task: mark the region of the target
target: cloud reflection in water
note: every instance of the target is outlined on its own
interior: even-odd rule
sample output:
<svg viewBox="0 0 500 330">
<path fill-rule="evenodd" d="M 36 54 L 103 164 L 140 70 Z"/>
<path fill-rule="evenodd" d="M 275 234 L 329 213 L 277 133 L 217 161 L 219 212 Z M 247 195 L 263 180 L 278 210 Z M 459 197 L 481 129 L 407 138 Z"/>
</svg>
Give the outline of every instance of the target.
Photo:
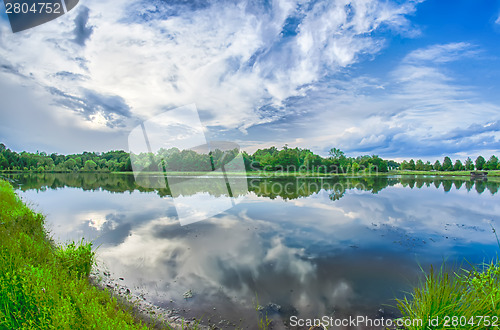
<svg viewBox="0 0 500 330">
<path fill-rule="evenodd" d="M 425 268 L 429 263 L 440 264 L 443 259 L 459 263 L 465 258 L 472 262 L 481 262 L 484 257 L 493 257 L 496 250 L 496 241 L 490 226 L 499 223 L 500 207 L 495 194 L 482 193 L 461 184 L 446 188 L 429 184 L 417 189 L 404 182 L 398 182 L 374 192 L 355 190 L 342 191 L 342 198 L 332 201 L 330 191 L 321 189 L 310 195 L 291 198 L 276 196 L 271 199 L 255 191 L 251 192 L 235 208 L 208 220 L 181 227 L 169 197 L 161 198 L 154 192 L 133 191 L 124 195 L 101 191 L 85 191 L 69 188 L 39 192 L 28 190 L 23 193 L 24 198 L 38 203 L 38 209 L 43 210 L 54 235 L 61 240 L 87 238 L 95 240 L 100 258 L 116 276 L 124 277 L 128 286 L 146 291 L 152 300 L 163 306 L 185 309 L 187 315 L 208 317 L 212 314 L 224 319 L 244 318 L 249 325 L 256 324 L 255 302 L 257 294 L 261 306 L 272 302 L 281 306 L 280 317 L 298 313 L 303 316 L 334 315 L 365 313 L 373 316 L 381 306 L 411 287 L 419 273 L 418 262 Z M 200 192 L 182 197 L 197 202 L 213 202 L 223 197 Z M 185 300 L 182 294 L 191 289 L 195 297 Z"/>
</svg>

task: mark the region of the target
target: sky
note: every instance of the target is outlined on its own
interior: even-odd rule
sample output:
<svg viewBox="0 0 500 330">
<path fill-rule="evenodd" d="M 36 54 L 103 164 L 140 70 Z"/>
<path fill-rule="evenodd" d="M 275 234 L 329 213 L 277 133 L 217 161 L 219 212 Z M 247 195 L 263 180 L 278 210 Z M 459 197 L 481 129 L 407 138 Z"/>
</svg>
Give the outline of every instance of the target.
<svg viewBox="0 0 500 330">
<path fill-rule="evenodd" d="M 410 0 L 344 0 L 328 1 L 312 0 L 240 1 L 82 0 L 73 10 L 55 20 L 19 33 L 12 33 L 3 5 L 0 18 L 0 141 L 15 151 L 74 153 L 89 151 L 128 150 L 128 136 L 134 128 L 172 109 L 195 104 L 207 139 L 235 142 L 248 152 L 273 145 L 306 148 L 325 156 L 330 148 L 339 148 L 349 155 L 376 154 L 387 159 L 415 159 L 434 160 L 450 155 L 451 159 L 500 154 L 500 2 L 489 0 Z"/>
</svg>

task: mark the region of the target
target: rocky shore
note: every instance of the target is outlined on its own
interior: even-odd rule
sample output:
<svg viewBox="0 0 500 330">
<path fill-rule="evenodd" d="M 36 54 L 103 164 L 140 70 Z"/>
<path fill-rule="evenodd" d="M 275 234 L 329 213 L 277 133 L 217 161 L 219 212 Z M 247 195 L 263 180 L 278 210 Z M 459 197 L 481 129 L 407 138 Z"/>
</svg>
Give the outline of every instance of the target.
<svg viewBox="0 0 500 330">
<path fill-rule="evenodd" d="M 175 329 L 184 330 L 193 328 L 202 330 L 215 329 L 214 327 L 205 326 L 200 324 L 200 320 L 192 319 L 185 319 L 178 310 L 172 309 L 165 309 L 155 305 L 148 301 L 144 292 L 136 292 L 120 282 L 125 279 L 120 277 L 116 278 L 107 270 L 95 269 L 90 273 L 90 280 L 93 285 L 103 290 L 107 290 L 120 301 L 128 305 L 132 306 L 134 316 L 138 319 L 143 321 L 155 329 Z"/>
</svg>

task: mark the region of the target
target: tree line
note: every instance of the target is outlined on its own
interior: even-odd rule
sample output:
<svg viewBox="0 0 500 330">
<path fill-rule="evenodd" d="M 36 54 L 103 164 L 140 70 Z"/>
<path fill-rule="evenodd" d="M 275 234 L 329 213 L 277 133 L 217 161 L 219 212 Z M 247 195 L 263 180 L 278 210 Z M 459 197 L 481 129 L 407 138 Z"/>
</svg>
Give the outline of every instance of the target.
<svg viewBox="0 0 500 330">
<path fill-rule="evenodd" d="M 453 163 L 450 157 L 446 156 L 442 163 L 438 160 L 436 160 L 433 165 L 429 160 L 425 163 L 420 159 L 415 162 L 412 158 L 409 162 L 405 160 L 400 164 L 400 170 L 432 171 L 462 171 L 485 170 L 500 170 L 500 165 L 498 157 L 493 155 L 487 160 L 482 156 L 478 156 L 474 162 L 469 156 L 462 164 L 462 161 L 458 159 Z"/>
<path fill-rule="evenodd" d="M 211 171 L 218 168 L 222 165 L 228 163 L 237 156 L 242 156 L 247 171 L 272 171 L 330 173 L 386 172 L 390 170 L 445 171 L 500 170 L 499 158 L 493 154 L 487 161 L 483 156 L 478 156 L 474 161 L 469 157 L 463 162 L 458 159 L 453 162 L 447 155 L 442 162 L 436 160 L 432 165 L 430 161 L 425 162 L 420 159 L 416 161 L 412 159 L 401 163 L 391 160 L 385 160 L 376 155 L 366 155 L 354 157 L 348 157 L 342 150 L 335 148 L 330 149 L 328 156 L 323 157 L 314 153 L 310 149 L 291 148 L 286 145 L 279 149 L 274 146 L 257 150 L 252 154 L 237 149 L 223 150 L 217 149 L 209 153 L 186 149 L 181 151 L 177 148 L 161 149 L 156 154 L 144 153 L 131 155 L 123 150 L 115 150 L 102 153 L 94 152 L 85 152 L 78 154 L 63 155 L 55 153 L 49 154 L 42 152 L 30 153 L 25 151 L 18 153 L 7 148 L 4 144 L 0 143 L 0 170 L 44 172 L 131 172 L 133 168 L 132 163 L 144 171 Z"/>
<path fill-rule="evenodd" d="M 227 164 L 226 169 L 231 170 L 231 160 L 240 155 L 247 171 L 266 171 L 332 173 L 386 172 L 391 168 L 396 168 L 399 164 L 392 161 L 386 161 L 375 155 L 370 156 L 348 157 L 340 149 L 332 148 L 327 157 L 322 157 L 307 149 L 289 148 L 286 144 L 281 150 L 273 146 L 269 148 L 259 149 L 252 154 L 234 149 L 222 151 L 218 149 L 208 153 L 199 153 L 192 150 L 181 150 L 177 148 L 161 149 L 156 154 L 144 153 L 133 155 L 133 164 L 143 171 L 209 171 L 220 168 L 222 164 Z"/>
<path fill-rule="evenodd" d="M 286 145 L 280 149 L 274 147 L 259 149 L 252 154 L 236 149 L 222 151 L 217 149 L 209 153 L 198 152 L 194 150 L 181 150 L 177 148 L 161 149 L 155 154 L 148 153 L 132 154 L 132 160 L 129 153 L 122 150 L 111 151 L 103 153 L 89 152 L 84 152 L 80 154 L 62 155 L 56 153 L 48 154 L 44 152 L 29 153 L 25 151 L 18 153 L 7 148 L 4 144 L 0 144 L 0 170 L 44 172 L 128 172 L 133 170 L 132 163 L 143 171 L 210 171 L 228 163 L 237 156 L 242 156 L 247 171 L 284 171 L 291 172 L 302 171 L 324 173 L 387 172 L 391 169 L 397 169 L 400 164 L 391 160 L 384 160 L 376 155 L 367 155 L 355 157 L 348 157 L 340 149 L 332 148 L 327 157 L 321 157 L 308 149 L 290 148 Z"/>
<path fill-rule="evenodd" d="M 370 172 L 388 172 L 389 169 L 395 169 L 399 164 L 393 161 L 384 160 L 376 155 L 367 155 L 355 157 L 348 157 L 344 152 L 339 149 L 335 148 L 330 149 L 328 157 L 322 157 L 313 153 L 310 149 L 290 148 L 286 145 L 280 150 L 274 147 L 259 149 L 251 155 L 243 151 L 243 157 L 247 166 L 254 170 L 277 171 L 305 171 L 321 173 L 347 173 Z"/>
<path fill-rule="evenodd" d="M 111 151 L 103 153 L 88 152 L 84 152 L 80 154 L 62 155 L 56 153 L 48 154 L 44 152 L 29 153 L 24 151 L 19 153 L 10 150 L 5 145 L 0 143 L 0 170 L 23 171 L 46 172 L 67 172 L 80 171 L 84 172 L 105 171 L 111 172 L 118 171 L 132 171 L 129 154 L 124 151 Z"/>
</svg>

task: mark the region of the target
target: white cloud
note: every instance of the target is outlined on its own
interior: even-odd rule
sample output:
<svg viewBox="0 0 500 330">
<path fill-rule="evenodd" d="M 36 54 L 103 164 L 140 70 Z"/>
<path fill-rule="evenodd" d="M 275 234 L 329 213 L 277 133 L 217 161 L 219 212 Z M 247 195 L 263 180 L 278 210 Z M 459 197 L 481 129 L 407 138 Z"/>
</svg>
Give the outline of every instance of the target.
<svg viewBox="0 0 500 330">
<path fill-rule="evenodd" d="M 148 15 L 159 9 L 160 4 L 143 7 L 141 14 L 129 8 L 135 8 L 132 1 L 118 3 L 91 1 L 85 4 L 89 9 L 88 30 L 92 32 L 83 46 L 74 42 L 74 21 L 80 12 L 75 10 L 57 20 L 20 34 L 12 34 L 3 26 L 0 53 L 2 62 L 26 78 L 21 83 L 57 91 L 53 107 L 61 104 L 73 111 L 75 102 L 83 102 L 86 90 L 108 98 L 114 96 L 121 98 L 130 108 L 132 116 L 144 119 L 160 112 L 166 107 L 174 107 L 195 102 L 205 115 L 205 124 L 245 130 L 253 125 L 274 121 L 286 115 L 285 104 L 291 97 L 301 97 L 325 76 L 359 61 L 360 56 L 377 53 L 383 46 L 385 40 L 372 38 L 371 33 L 384 25 L 401 32 L 409 28 L 405 14 L 413 12 L 415 4 L 394 5 L 387 2 L 351 0 L 333 2 L 273 1 L 270 8 L 261 8 L 246 2 L 215 4 L 194 10 L 179 9 L 177 14 L 143 21 L 140 15 Z M 90 113 L 80 120 L 85 130 L 101 130 L 115 120 L 130 126 L 130 121 L 120 113 L 106 114 L 114 109 L 89 106 Z M 290 18 L 300 19 L 294 31 L 282 31 Z M 4 73 L 3 78 L 12 80 L 12 73 Z M 69 97 L 72 101 L 71 106 L 61 101 Z"/>
<path fill-rule="evenodd" d="M 289 140 L 272 142 L 279 146 L 298 137 L 303 138 L 292 145 L 312 149 L 325 155 L 330 147 L 339 147 L 352 155 L 374 153 L 387 157 L 414 157 L 418 156 L 434 160 L 444 154 L 461 156 L 465 152 L 472 156 L 484 150 L 498 150 L 500 143 L 497 126 L 490 129 L 482 129 L 487 122 L 496 122 L 500 120 L 500 107 L 496 104 L 482 100 L 476 88 L 460 82 L 454 71 L 444 65 L 443 58 L 449 65 L 453 60 L 458 61 L 477 51 L 473 45 L 462 44 L 438 45 L 416 50 L 395 63 L 394 68 L 388 75 L 388 79 L 383 82 L 369 77 L 360 77 L 343 81 L 331 81 L 328 85 L 319 87 L 309 92 L 305 98 L 294 104 L 301 114 L 277 128 L 288 128 L 288 134 L 282 134 Z M 470 134 L 453 134 L 467 129 L 471 124 Z M 274 128 L 270 128 L 270 135 Z"/>
<path fill-rule="evenodd" d="M 412 63 L 418 62 L 429 61 L 433 62 L 440 63 L 448 62 L 456 60 L 460 58 L 473 56 L 477 55 L 480 51 L 475 50 L 470 43 L 462 42 L 454 43 L 434 45 L 430 46 L 426 48 L 416 50 L 412 52 L 405 57 L 405 62 Z"/>
<path fill-rule="evenodd" d="M 2 114 L 2 140 L 17 141 L 21 147 L 33 142 L 28 133 L 11 128 L 29 126 L 31 135 L 38 136 L 45 146 L 71 146 L 71 151 L 125 148 L 126 135 L 139 119 L 144 120 L 170 107 L 196 103 L 204 124 L 217 128 L 219 132 L 231 132 L 236 128 L 250 135 L 231 133 L 245 147 L 291 144 L 323 152 L 333 146 L 359 153 L 378 153 L 382 155 L 457 153 L 474 148 L 498 149 L 498 136 L 491 130 L 465 137 L 450 137 L 450 132 L 475 124 L 484 125 L 484 117 L 493 122 L 499 119 L 499 106 L 481 100 L 473 87 L 460 83 L 449 66 L 458 61 L 476 58 L 483 50 L 467 41 L 426 46 L 408 53 L 383 77 L 360 76 L 345 69 L 383 50 L 386 40 L 371 33 L 386 26 L 411 36 L 413 30 L 404 15 L 414 12 L 415 1 L 396 6 L 389 2 L 345 0 L 331 2 L 275 1 L 267 8 L 244 2 L 223 5 L 219 3 L 194 9 L 177 8 L 176 14 L 157 14 L 164 8 L 149 2 L 147 6 L 130 1 L 119 3 L 92 1 L 86 4 L 90 10 L 87 24 L 93 28 L 83 47 L 73 41 L 74 19 L 79 15 L 78 9 L 52 23 L 18 34 L 11 34 L 6 26 L 1 27 L 0 67 L 3 85 L 1 105 L 11 111 Z M 17 115 L 15 99 L 21 95 L 31 103 Z M 24 119 L 34 115 L 45 118 L 36 123 L 24 124 Z M 144 20 L 147 15 L 159 16 Z M 60 135 L 73 137 L 61 140 Z"/>
</svg>

